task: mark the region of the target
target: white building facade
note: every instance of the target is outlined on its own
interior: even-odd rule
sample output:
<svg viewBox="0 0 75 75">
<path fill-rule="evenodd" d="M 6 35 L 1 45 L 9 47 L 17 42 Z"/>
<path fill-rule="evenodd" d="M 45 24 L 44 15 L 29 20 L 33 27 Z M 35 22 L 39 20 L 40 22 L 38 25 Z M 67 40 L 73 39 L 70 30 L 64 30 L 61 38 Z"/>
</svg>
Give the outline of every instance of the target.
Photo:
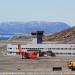
<svg viewBox="0 0 75 75">
<path fill-rule="evenodd" d="M 33 51 L 31 50 L 38 51 L 45 51 L 45 52 L 49 51 L 53 52 L 56 56 L 60 56 L 64 55 L 75 56 L 75 44 L 47 44 L 43 43 L 42 36 L 43 38 L 43 31 L 36 31 L 38 32 L 34 32 L 30 33 L 32 34 L 32 43 L 30 44 L 26 44 L 24 45 L 20 44 L 21 48 L 23 51 L 24 52 L 28 52 L 26 51 L 30 50 Z M 15 44 L 7 44 L 7 55 L 17 55 L 18 51 L 19 53 L 18 44 L 14 45 Z"/>
<path fill-rule="evenodd" d="M 22 50 L 25 52 L 27 52 L 29 50 L 35 50 L 36 51 L 38 50 L 41 51 L 39 50 L 44 51 L 53 51 L 51 52 L 55 53 L 56 56 L 63 56 L 64 55 L 75 56 L 75 44 L 27 44 L 25 45 L 21 45 Z M 15 54 L 19 52 L 18 47 L 18 45 L 11 44 L 7 44 L 7 55 L 16 55 L 18 54 Z"/>
</svg>

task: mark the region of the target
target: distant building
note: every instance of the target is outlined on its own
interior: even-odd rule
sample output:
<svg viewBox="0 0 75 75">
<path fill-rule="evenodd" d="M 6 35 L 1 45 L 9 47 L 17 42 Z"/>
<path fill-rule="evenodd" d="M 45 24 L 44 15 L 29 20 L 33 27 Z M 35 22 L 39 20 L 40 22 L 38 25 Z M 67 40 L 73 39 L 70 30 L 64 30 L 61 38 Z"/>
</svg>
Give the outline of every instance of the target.
<svg viewBox="0 0 75 75">
<path fill-rule="evenodd" d="M 21 47 L 24 52 L 27 52 L 28 50 L 41 51 L 48 52 L 49 51 L 53 53 L 57 56 L 64 56 L 62 55 L 74 56 L 75 54 L 75 44 L 56 44 L 52 43 L 54 44 L 47 43 L 43 43 L 42 40 L 43 35 L 43 31 L 36 31 L 38 32 L 34 32 L 30 33 L 32 34 L 32 43 L 31 44 L 27 44 L 23 45 L 25 44 L 20 44 Z M 7 55 L 17 55 L 18 52 L 19 54 L 18 45 L 19 44 L 14 44 L 10 43 L 8 44 L 7 45 Z"/>
</svg>

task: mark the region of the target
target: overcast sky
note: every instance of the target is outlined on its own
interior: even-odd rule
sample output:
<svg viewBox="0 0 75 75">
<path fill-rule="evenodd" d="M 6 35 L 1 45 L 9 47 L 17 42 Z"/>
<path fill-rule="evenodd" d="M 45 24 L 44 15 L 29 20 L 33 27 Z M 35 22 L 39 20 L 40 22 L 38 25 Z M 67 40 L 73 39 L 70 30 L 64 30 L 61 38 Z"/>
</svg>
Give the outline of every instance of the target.
<svg viewBox="0 0 75 75">
<path fill-rule="evenodd" d="M 75 24 L 75 0 L 0 0 L 0 22 L 4 22 L 15 21 L 25 22 L 32 21 L 44 21 L 57 22 L 55 21 L 60 22 L 64 22 L 72 26 L 74 26 Z"/>
</svg>

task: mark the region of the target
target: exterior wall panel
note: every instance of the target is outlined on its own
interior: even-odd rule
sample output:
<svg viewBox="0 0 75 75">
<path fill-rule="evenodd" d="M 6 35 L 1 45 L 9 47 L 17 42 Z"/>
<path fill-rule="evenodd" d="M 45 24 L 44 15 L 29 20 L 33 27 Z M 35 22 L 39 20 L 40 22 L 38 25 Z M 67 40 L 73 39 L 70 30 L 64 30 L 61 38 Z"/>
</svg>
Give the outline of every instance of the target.
<svg viewBox="0 0 75 75">
<path fill-rule="evenodd" d="M 36 49 L 36 50 L 48 51 L 49 50 L 55 53 L 60 53 L 56 55 L 70 55 L 71 52 L 71 55 L 75 55 L 74 53 L 75 53 L 75 44 L 27 44 L 27 45 L 21 45 L 21 47 L 23 49 L 23 51 L 26 51 L 30 49 Z M 19 50 L 18 50 L 18 45 L 9 44 L 7 45 L 7 55 L 9 55 L 8 52 L 13 52 L 10 55 L 14 54 L 13 55 L 16 55 L 16 53 L 15 52 L 19 52 Z M 14 53 L 13 53 L 14 52 Z"/>
</svg>

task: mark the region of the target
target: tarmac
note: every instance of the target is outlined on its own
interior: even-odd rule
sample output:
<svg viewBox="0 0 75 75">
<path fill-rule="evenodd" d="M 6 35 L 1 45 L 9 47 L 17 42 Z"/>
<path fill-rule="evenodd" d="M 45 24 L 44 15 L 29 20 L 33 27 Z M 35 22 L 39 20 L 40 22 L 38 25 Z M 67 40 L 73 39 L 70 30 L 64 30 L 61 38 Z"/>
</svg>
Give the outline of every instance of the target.
<svg viewBox="0 0 75 75">
<path fill-rule="evenodd" d="M 72 70 L 68 68 L 68 62 L 70 61 L 74 61 L 75 60 L 75 56 L 64 56 L 58 57 L 60 56 L 52 57 L 42 57 L 35 59 L 21 59 L 21 56 L 0 56 L 0 75 L 75 75 L 75 71 L 70 71 Z M 59 70 L 53 71 L 53 67 L 60 67 L 63 69 Z"/>
</svg>

